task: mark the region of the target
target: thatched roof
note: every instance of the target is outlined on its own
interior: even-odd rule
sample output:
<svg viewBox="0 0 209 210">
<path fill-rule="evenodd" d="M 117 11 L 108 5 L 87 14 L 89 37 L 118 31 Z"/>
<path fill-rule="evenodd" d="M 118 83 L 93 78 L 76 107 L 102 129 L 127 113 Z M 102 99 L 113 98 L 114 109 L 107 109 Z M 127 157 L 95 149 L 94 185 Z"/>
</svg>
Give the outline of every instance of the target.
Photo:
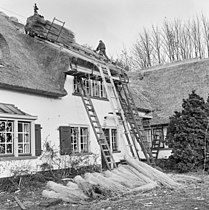
<svg viewBox="0 0 209 210">
<path fill-rule="evenodd" d="M 67 70 L 69 65 L 69 58 L 66 54 L 55 49 L 23 33 L 20 27 L 15 24 L 6 17 L 0 15 L 0 49 L 2 56 L 0 59 L 0 88 L 9 88 L 17 90 L 28 91 L 34 93 L 40 94 L 44 94 L 50 96 L 57 97 L 66 95 L 66 91 L 64 89 L 64 85 L 65 77 L 63 72 Z"/>
<path fill-rule="evenodd" d="M 28 92 L 35 94 L 40 94 L 53 97 L 61 97 L 67 94 L 66 90 L 64 89 L 65 77 L 65 73 L 69 67 L 70 61 L 72 58 L 68 53 L 61 51 L 59 46 L 54 47 L 44 42 L 25 34 L 24 31 L 24 26 L 19 23 L 12 21 L 8 16 L 0 14 L 0 88 L 12 89 L 14 90 Z M 145 99 L 144 101 L 143 95 L 138 95 L 137 91 L 134 87 L 132 91 L 138 108 L 148 113 L 151 107 Z M 86 51 L 87 54 L 94 52 L 73 42 L 73 47 L 79 48 L 79 50 Z M 92 64 L 80 60 L 79 65 L 89 68 L 91 72 Z M 117 70 L 114 65 L 108 64 L 111 71 Z"/>
<path fill-rule="evenodd" d="M 209 91 L 209 59 L 205 59 L 203 60 L 193 60 L 185 62 L 181 62 L 151 69 L 143 72 L 143 77 L 137 73 L 130 73 L 132 87 L 137 90 L 139 98 L 142 94 L 145 102 L 146 100 L 147 103 L 154 111 L 153 119 L 151 124 L 163 124 L 169 122 L 169 116 L 173 115 L 175 110 L 181 110 L 182 100 L 189 97 L 187 96 L 193 91 L 191 90 L 196 90 L 196 93 L 205 98 L 207 98 Z"/>
</svg>

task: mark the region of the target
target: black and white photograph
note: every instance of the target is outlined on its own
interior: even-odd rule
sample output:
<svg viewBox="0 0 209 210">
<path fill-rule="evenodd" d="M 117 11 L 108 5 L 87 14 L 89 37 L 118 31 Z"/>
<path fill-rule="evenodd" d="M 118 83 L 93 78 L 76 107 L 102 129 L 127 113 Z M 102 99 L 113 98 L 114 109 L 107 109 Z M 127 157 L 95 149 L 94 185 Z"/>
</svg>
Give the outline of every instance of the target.
<svg viewBox="0 0 209 210">
<path fill-rule="evenodd" d="M 209 1 L 204 0 L 60 0 L 0 0 L 0 210 L 209 210 Z"/>
</svg>

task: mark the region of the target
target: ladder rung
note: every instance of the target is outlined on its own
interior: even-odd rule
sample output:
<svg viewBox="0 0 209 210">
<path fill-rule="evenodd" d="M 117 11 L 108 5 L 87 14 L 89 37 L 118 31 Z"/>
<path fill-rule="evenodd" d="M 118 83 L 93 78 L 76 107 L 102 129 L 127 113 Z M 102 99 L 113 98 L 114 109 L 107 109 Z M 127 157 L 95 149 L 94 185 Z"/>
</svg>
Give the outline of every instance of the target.
<svg viewBox="0 0 209 210">
<path fill-rule="evenodd" d="M 101 134 L 102 134 L 104 133 L 100 130 L 99 130 L 95 132 L 101 136 Z M 100 137 L 100 140 L 104 139 L 103 140 L 105 139 Z"/>
<path fill-rule="evenodd" d="M 100 128 L 100 126 L 93 126 L 96 128 Z"/>
<path fill-rule="evenodd" d="M 87 108 L 89 112 L 94 112 L 94 110 L 89 108 Z"/>
<path fill-rule="evenodd" d="M 109 150 L 107 149 L 103 149 L 104 152 L 109 152 Z"/>
<path fill-rule="evenodd" d="M 98 121 L 94 120 L 92 120 L 92 123 L 98 123 Z"/>
</svg>

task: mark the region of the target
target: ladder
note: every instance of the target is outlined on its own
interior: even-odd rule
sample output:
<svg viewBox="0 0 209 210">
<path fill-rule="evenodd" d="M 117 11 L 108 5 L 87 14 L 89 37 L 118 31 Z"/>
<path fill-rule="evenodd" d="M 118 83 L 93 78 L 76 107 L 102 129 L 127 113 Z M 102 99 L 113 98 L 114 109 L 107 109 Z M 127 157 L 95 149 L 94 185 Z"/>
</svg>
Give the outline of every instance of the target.
<svg viewBox="0 0 209 210">
<path fill-rule="evenodd" d="M 107 67 L 109 66 L 102 65 L 98 65 L 98 66 L 106 92 L 113 112 L 114 117 L 118 130 L 121 130 L 120 123 L 118 117 L 118 113 L 120 117 L 121 118 L 123 127 L 125 132 L 119 132 L 125 134 L 125 137 L 126 139 L 132 155 L 134 158 L 138 157 L 139 160 L 140 158 L 136 147 L 135 140 L 134 138 L 133 140 L 132 138 L 128 124 L 125 118 L 125 116 L 122 108 L 120 104 L 119 96 L 118 96 L 112 76 L 109 68 Z M 110 87 L 111 90 L 109 92 L 109 88 Z M 109 82 L 108 84 L 107 85 L 107 81 L 109 81 Z M 116 102 L 116 104 L 113 103 Z M 112 96 L 111 94 L 112 92 Z"/>
<path fill-rule="evenodd" d="M 158 157 L 160 146 L 161 140 L 159 139 L 155 139 L 152 141 L 152 145 L 151 149 L 153 158 L 157 159 Z"/>
<path fill-rule="evenodd" d="M 114 160 L 113 156 L 110 149 L 109 145 L 107 141 L 101 125 L 99 121 L 98 117 L 94 108 L 93 104 L 89 95 L 85 90 L 83 86 L 83 83 L 82 78 L 78 78 L 78 88 L 81 95 L 82 99 L 84 105 L 89 118 L 91 124 L 95 135 L 98 143 L 100 145 L 101 151 L 107 167 L 110 170 L 114 168 L 116 168 L 116 164 Z"/>
<path fill-rule="evenodd" d="M 54 17 L 53 21 L 52 21 L 45 37 L 47 39 L 52 39 L 52 41 L 53 41 L 57 42 L 64 26 L 65 24 L 65 22 L 59 20 Z M 58 28 L 56 27 L 57 23 L 55 26 L 55 21 L 57 21 L 57 22 L 62 24 L 59 31 L 57 32 L 59 33 L 55 33 L 55 31 L 57 31 Z M 49 34 L 50 35 L 54 36 L 53 40 L 52 38 L 49 38 Z M 52 29 L 57 29 L 55 30 L 54 30 Z"/>
<path fill-rule="evenodd" d="M 134 100 L 128 87 L 128 78 L 125 77 L 121 78 L 121 83 L 116 85 L 116 86 L 121 104 L 122 107 L 127 121 L 128 121 L 131 128 L 131 131 L 134 136 L 135 136 L 136 140 L 139 144 L 148 163 L 155 164 L 153 159 L 151 151 L 148 143 L 144 134 L 144 130 L 141 119 L 138 114 L 138 111 L 135 104 Z"/>
</svg>

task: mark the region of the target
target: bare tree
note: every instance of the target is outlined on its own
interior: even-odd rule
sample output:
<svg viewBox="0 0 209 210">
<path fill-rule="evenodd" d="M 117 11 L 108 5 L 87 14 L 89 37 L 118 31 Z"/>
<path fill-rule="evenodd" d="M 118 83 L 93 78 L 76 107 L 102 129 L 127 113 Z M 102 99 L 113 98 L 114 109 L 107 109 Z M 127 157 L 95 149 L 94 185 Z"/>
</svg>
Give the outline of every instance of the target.
<svg viewBox="0 0 209 210">
<path fill-rule="evenodd" d="M 133 59 L 129 54 L 127 49 L 124 45 L 123 48 L 120 55 L 119 54 L 119 58 L 118 62 L 120 63 L 121 67 L 122 67 L 126 70 L 129 71 L 133 70 L 134 66 L 133 63 Z"/>
<path fill-rule="evenodd" d="M 204 42 L 206 46 L 207 56 L 208 58 L 209 56 L 209 24 L 207 19 L 205 19 L 207 18 L 203 16 L 203 15 L 202 13 L 202 18 L 203 28 L 203 32 Z"/>
<path fill-rule="evenodd" d="M 148 67 L 152 66 L 151 56 L 153 48 L 152 48 L 150 36 L 146 29 L 145 28 L 143 34 L 140 34 L 140 38 L 141 46 L 142 50 L 144 50 L 144 54 L 146 62 L 146 66 Z"/>
<path fill-rule="evenodd" d="M 158 28 L 159 27 L 156 27 L 152 26 L 152 38 L 153 54 L 153 58 L 158 62 L 156 63 L 160 64 L 164 62 L 164 60 L 162 56 L 161 41 L 161 37 L 160 32 Z"/>
<path fill-rule="evenodd" d="M 192 33 L 191 33 L 194 49 L 195 58 L 202 58 L 204 54 L 204 51 L 202 45 L 201 31 L 200 28 L 200 22 L 198 17 L 197 16 L 195 21 L 195 19 L 193 19 L 191 27 L 192 31 Z"/>
<path fill-rule="evenodd" d="M 140 69 L 144 69 L 147 68 L 147 63 L 146 58 L 144 53 L 143 48 L 140 41 L 138 39 L 137 41 L 134 45 L 132 51 L 133 57 L 134 57 L 133 61 L 137 67 L 138 65 Z"/>
<path fill-rule="evenodd" d="M 148 68 L 154 65 L 164 64 L 164 63 L 177 61 L 194 58 L 203 58 L 207 55 L 209 58 L 209 23 L 207 19 L 202 15 L 201 20 L 196 16 L 195 18 L 191 19 L 186 22 L 182 22 L 181 20 L 177 19 L 170 23 L 166 18 L 162 26 L 159 30 L 159 27 L 152 26 L 152 30 L 149 34 L 148 30 L 144 29 L 143 33 L 139 34 L 139 37 L 133 47 L 132 54 L 132 59 L 139 68 L 143 69 Z"/>
<path fill-rule="evenodd" d="M 165 54 L 168 56 L 170 62 L 173 62 L 175 59 L 175 39 L 174 30 L 173 32 L 171 25 L 167 22 L 169 21 L 165 20 L 164 23 L 162 30 L 163 32 L 162 39 L 163 37 L 162 41 Z"/>
</svg>

